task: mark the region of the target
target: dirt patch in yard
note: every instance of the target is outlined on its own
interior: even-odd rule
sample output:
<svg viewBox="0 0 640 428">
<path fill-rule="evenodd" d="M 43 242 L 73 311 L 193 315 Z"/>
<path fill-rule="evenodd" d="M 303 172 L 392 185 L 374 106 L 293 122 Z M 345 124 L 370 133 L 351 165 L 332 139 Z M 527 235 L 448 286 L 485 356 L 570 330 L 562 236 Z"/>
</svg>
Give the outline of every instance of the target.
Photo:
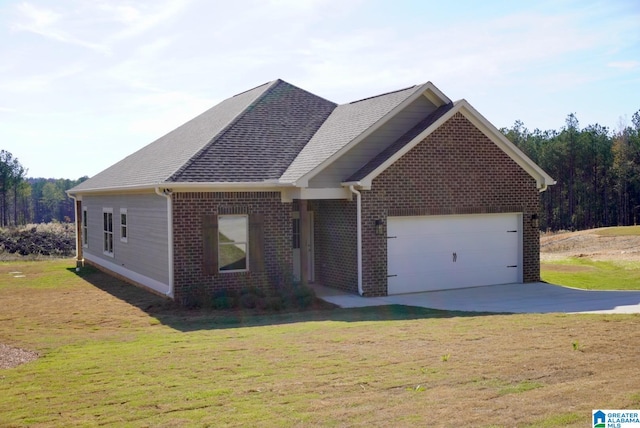
<svg viewBox="0 0 640 428">
<path fill-rule="evenodd" d="M 39 357 L 38 353 L 19 348 L 14 347 L 0 343 L 0 369 L 6 369 L 15 367 L 35 360 Z"/>
<path fill-rule="evenodd" d="M 587 257 L 593 260 L 610 261 L 640 261 L 640 237 L 636 232 L 636 227 L 616 228 L 617 232 L 613 237 L 602 233 L 610 228 L 589 230 L 574 232 L 564 232 L 544 234 L 540 238 L 541 256 L 541 262 L 558 260 L 573 257 Z M 626 229 L 629 234 L 625 234 Z"/>
</svg>

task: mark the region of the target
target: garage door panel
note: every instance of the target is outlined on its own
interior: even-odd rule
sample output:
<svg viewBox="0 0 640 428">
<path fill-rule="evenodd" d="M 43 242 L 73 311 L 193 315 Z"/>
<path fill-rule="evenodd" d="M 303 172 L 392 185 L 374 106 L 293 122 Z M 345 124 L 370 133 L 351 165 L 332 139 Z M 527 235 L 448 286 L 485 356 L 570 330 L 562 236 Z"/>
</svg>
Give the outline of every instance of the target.
<svg viewBox="0 0 640 428">
<path fill-rule="evenodd" d="M 468 287 L 493 284 L 520 282 L 522 277 L 521 224 L 521 215 L 516 213 L 504 214 L 398 217 L 389 217 L 387 225 L 388 237 L 388 294 L 395 294 L 431 290 Z"/>
<path fill-rule="evenodd" d="M 413 271 L 418 272 L 423 272 L 425 268 L 427 273 L 430 269 L 430 266 L 445 266 L 452 262 L 452 254 L 443 252 L 426 252 L 421 255 L 422 263 L 416 264 L 414 255 L 403 257 L 396 257 L 391 260 L 393 260 L 388 266 L 388 273 L 411 272 Z"/>
</svg>

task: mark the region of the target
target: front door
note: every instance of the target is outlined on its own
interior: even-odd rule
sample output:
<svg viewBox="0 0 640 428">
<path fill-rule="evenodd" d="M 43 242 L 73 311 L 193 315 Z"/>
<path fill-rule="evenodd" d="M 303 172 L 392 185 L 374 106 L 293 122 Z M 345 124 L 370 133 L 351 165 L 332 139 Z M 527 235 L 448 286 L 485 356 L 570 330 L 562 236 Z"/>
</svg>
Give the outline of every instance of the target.
<svg viewBox="0 0 640 428">
<path fill-rule="evenodd" d="M 299 212 L 294 212 L 292 222 L 292 238 L 293 260 L 293 273 L 295 281 L 301 281 L 301 244 L 300 246 L 301 241 L 300 237 L 301 233 L 300 220 Z M 314 282 L 314 254 L 313 250 L 314 246 L 313 238 L 314 234 L 314 221 L 313 212 L 309 211 L 307 213 L 309 220 L 308 240 L 307 238 L 308 245 L 306 250 L 308 253 L 307 261 L 308 263 L 307 267 L 308 277 L 306 278 L 307 282 Z"/>
</svg>

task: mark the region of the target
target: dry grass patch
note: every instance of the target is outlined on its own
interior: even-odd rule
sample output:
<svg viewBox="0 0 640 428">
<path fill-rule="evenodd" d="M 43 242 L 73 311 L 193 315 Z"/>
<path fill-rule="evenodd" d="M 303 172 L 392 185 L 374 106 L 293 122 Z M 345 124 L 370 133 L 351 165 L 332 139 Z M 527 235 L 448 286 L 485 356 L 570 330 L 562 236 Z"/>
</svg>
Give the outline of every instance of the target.
<svg viewBox="0 0 640 428">
<path fill-rule="evenodd" d="M 0 343 L 41 353 L 41 359 L 0 372 L 0 426 L 83 426 L 106 425 L 145 426 L 419 426 L 587 426 L 593 408 L 639 408 L 640 388 L 637 383 L 637 350 L 640 345 L 640 315 L 497 315 L 448 312 L 398 306 L 343 310 L 339 309 L 280 314 L 176 310 L 161 299 L 96 272 L 79 277 L 71 269 L 72 261 L 0 264 Z M 14 278 L 7 273 L 18 269 L 26 274 L 26 278 Z"/>
</svg>

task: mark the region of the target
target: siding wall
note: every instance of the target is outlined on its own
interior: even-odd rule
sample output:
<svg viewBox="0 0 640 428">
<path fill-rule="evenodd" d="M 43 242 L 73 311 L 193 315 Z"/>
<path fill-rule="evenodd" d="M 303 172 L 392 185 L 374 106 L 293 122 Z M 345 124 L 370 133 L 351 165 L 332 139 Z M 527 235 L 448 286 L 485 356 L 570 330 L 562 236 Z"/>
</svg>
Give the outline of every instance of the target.
<svg viewBox="0 0 640 428">
<path fill-rule="evenodd" d="M 281 203 L 280 192 L 186 192 L 173 194 L 174 208 L 174 295 L 177 302 L 186 303 L 191 299 L 209 296 L 217 290 L 230 289 L 238 290 L 248 286 L 267 288 L 275 287 L 283 281 L 289 281 L 292 277 L 292 203 Z M 202 219 L 205 214 L 229 214 L 231 213 L 264 214 L 264 259 L 265 269 L 261 272 L 225 272 L 207 276 L 203 268 L 204 246 L 202 224 Z"/>
<path fill-rule="evenodd" d="M 322 188 L 339 187 L 341 182 L 354 173 L 412 128 L 437 108 L 425 96 L 420 96 L 404 109 L 373 133 L 320 173 L 309 182 L 309 186 L 315 188 Z"/>
<path fill-rule="evenodd" d="M 168 256 L 167 205 L 166 199 L 155 194 L 114 195 L 110 196 L 84 196 L 82 202 L 83 208 L 87 208 L 88 218 L 88 247 L 83 248 L 85 256 L 106 263 L 110 263 L 152 279 L 168 286 L 169 282 Z M 103 254 L 103 208 L 113 209 L 113 258 Z M 120 208 L 127 208 L 128 234 L 128 239 L 126 243 L 120 240 Z"/>
<path fill-rule="evenodd" d="M 380 219 L 386 223 L 386 216 L 462 214 L 516 212 L 523 212 L 523 282 L 539 281 L 539 239 L 538 230 L 530 227 L 530 216 L 539 212 L 539 195 L 535 181 L 500 149 L 465 118 L 462 114 L 458 113 L 392 165 L 374 180 L 370 191 L 362 191 L 363 253 L 363 288 L 366 296 L 387 295 L 386 236 L 375 235 L 375 220 Z"/>
</svg>

